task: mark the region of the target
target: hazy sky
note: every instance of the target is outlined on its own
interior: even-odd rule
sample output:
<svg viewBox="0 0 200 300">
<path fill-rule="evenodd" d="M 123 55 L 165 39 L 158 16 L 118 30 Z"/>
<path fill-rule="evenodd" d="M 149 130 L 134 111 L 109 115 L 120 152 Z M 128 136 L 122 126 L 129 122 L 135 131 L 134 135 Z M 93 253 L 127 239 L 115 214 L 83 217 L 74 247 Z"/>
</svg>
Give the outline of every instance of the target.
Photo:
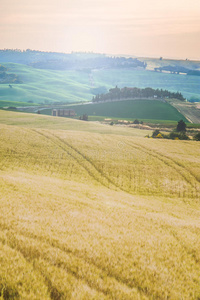
<svg viewBox="0 0 200 300">
<path fill-rule="evenodd" d="M 89 51 L 114 54 L 129 54 L 141 56 L 149 56 L 200 59 L 200 0 L 56 0 L 0 0 L 0 49 L 5 48 L 33 49 L 38 50 L 65 52 L 78 51 Z"/>
</svg>

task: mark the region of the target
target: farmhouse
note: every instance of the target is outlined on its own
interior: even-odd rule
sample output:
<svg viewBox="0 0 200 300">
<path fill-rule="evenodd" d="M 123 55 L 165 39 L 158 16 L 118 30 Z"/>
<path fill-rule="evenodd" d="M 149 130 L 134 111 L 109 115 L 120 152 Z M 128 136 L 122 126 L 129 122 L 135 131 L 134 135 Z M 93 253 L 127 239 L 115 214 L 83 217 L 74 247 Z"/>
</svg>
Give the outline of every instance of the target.
<svg viewBox="0 0 200 300">
<path fill-rule="evenodd" d="M 76 115 L 74 110 L 70 109 L 53 109 L 52 112 L 52 116 L 68 117 L 74 117 Z"/>
</svg>

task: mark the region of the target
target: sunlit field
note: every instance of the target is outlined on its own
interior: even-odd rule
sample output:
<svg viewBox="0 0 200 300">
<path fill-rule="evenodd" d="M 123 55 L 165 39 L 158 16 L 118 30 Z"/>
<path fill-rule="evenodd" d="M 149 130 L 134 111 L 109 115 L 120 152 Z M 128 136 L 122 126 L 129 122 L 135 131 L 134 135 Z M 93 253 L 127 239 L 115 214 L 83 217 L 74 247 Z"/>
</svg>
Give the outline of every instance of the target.
<svg viewBox="0 0 200 300">
<path fill-rule="evenodd" d="M 55 117 L 0 111 L 0 281 L 0 299 L 72 299 L 76 300 L 99 299 L 200 299 L 200 155 L 199 142 L 150 139 L 145 138 L 146 131 L 137 129 L 113 126 Z"/>
</svg>

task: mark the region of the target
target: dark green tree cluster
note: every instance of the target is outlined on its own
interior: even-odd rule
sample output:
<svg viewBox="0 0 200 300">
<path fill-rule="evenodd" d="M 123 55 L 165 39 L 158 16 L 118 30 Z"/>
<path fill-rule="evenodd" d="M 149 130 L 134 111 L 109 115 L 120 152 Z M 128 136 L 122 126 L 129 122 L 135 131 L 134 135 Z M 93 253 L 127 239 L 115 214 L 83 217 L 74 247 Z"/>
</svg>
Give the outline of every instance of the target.
<svg viewBox="0 0 200 300">
<path fill-rule="evenodd" d="M 181 93 L 177 92 L 176 93 L 166 90 L 158 89 L 154 89 L 149 87 L 142 89 L 136 87 L 130 88 L 126 87 L 122 88 L 121 89 L 116 86 L 115 88 L 110 89 L 108 93 L 104 94 L 99 94 L 94 97 L 93 97 L 92 101 L 95 102 L 111 101 L 128 99 L 141 98 L 152 98 L 156 99 L 173 98 L 183 101 L 184 101 L 184 98 Z"/>
</svg>

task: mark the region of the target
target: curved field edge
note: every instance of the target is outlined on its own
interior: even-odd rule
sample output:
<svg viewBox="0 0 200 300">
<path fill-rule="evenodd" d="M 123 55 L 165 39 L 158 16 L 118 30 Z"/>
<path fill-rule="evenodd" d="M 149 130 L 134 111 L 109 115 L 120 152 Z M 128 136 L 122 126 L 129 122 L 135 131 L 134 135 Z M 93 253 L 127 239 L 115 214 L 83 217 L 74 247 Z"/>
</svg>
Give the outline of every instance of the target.
<svg viewBox="0 0 200 300">
<path fill-rule="evenodd" d="M 73 109 L 78 116 L 85 114 L 92 116 L 103 116 L 108 118 L 129 119 L 144 119 L 172 121 L 178 121 L 182 119 L 186 122 L 188 121 L 178 110 L 166 102 L 162 102 L 157 100 L 148 100 L 142 99 L 140 100 L 128 100 L 112 102 L 102 103 L 85 104 L 75 105 L 69 105 L 65 108 L 69 109 Z M 42 111 L 42 113 L 47 114 L 51 114 L 51 110 L 47 109 Z"/>
<path fill-rule="evenodd" d="M 44 299 L 198 299 L 200 295 L 199 281 L 200 273 L 200 225 L 199 221 L 200 213 L 198 192 L 199 186 L 199 178 L 197 172 L 200 163 L 198 143 L 191 141 L 167 141 L 144 139 L 137 130 L 128 130 L 95 124 L 86 124 L 79 121 L 30 115 L 1 112 L 0 149 L 0 188 L 1 192 L 0 231 L 0 248 L 3 267 L 0 272 L 1 297 L 13 297 L 21 299 L 39 299 L 39 292 Z M 150 180 L 160 192 L 160 181 L 165 175 L 169 183 L 177 182 L 174 190 L 168 189 L 167 194 L 158 192 L 152 187 L 145 191 L 143 178 Z M 130 184 L 130 173 L 132 185 L 139 187 L 132 190 Z M 176 195 L 177 185 L 180 193 Z"/>
</svg>

